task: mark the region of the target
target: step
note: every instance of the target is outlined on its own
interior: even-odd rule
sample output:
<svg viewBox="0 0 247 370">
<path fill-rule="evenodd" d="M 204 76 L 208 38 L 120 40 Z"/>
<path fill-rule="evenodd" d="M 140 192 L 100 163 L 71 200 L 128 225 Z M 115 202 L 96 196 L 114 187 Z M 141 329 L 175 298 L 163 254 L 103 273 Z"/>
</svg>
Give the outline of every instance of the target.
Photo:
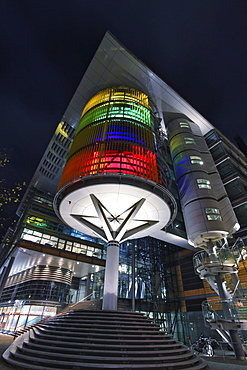
<svg viewBox="0 0 247 370">
<path fill-rule="evenodd" d="M 112 334 L 137 335 L 158 335 L 163 336 L 165 332 L 161 331 L 156 330 L 158 329 L 152 328 L 125 328 L 124 326 L 112 327 L 106 327 L 102 328 L 94 327 L 80 327 L 80 328 L 68 326 L 58 326 L 54 327 L 53 325 L 40 325 L 36 327 L 44 332 L 48 332 L 56 334 L 57 333 L 72 333 L 82 335 L 86 334 L 90 334 L 91 336 L 92 330 L 94 333 L 101 334 L 105 334 L 109 335 Z"/>
<path fill-rule="evenodd" d="M 170 369 L 185 369 L 187 368 L 197 370 L 205 368 L 205 364 L 201 365 L 197 363 L 201 361 L 197 358 L 193 358 L 185 361 L 177 362 L 164 362 L 145 364 L 131 364 L 126 361 L 125 363 L 98 363 L 95 361 L 91 362 L 81 361 L 72 361 L 72 358 L 68 361 L 54 360 L 50 358 L 48 362 L 46 358 L 27 357 L 24 355 L 17 352 L 15 354 L 11 354 L 11 357 L 18 361 L 15 364 L 21 365 L 27 367 L 27 364 L 32 365 L 28 367 L 34 370 L 36 365 L 40 366 L 45 365 L 45 369 L 53 368 L 64 369 L 68 370 L 71 369 L 92 368 L 99 369 L 105 368 L 108 369 L 120 369 L 118 368 L 126 369 L 130 369 L 135 368 L 144 370 L 149 369 L 165 368 Z M 197 366 L 195 369 L 193 365 Z"/>
<path fill-rule="evenodd" d="M 90 340 L 90 338 L 96 340 L 96 339 L 107 340 L 107 339 L 112 340 L 122 341 L 129 340 L 139 340 L 144 337 L 146 341 L 161 340 L 166 340 L 166 336 L 163 332 L 153 333 L 141 333 L 143 332 L 132 334 L 118 333 L 110 334 L 106 333 L 86 332 L 79 335 L 75 336 L 73 331 L 71 332 L 66 332 L 62 331 L 56 332 L 52 332 L 50 331 L 46 333 L 38 327 L 34 329 L 37 336 L 43 337 L 49 339 L 56 337 L 65 341 L 67 341 L 70 336 L 70 340 L 77 341 L 84 339 Z M 167 339 L 173 341 L 175 341 L 169 337 Z M 38 329 L 39 333 L 35 330 Z"/>
<path fill-rule="evenodd" d="M 140 344 L 145 345 L 152 345 L 165 343 L 160 340 L 155 339 L 149 340 L 151 339 L 123 339 L 119 338 L 114 340 L 114 347 L 116 344 L 124 346 L 129 345 L 136 345 Z M 68 345 L 74 346 L 80 339 L 80 343 L 83 343 L 82 340 L 81 338 L 69 338 L 69 344 L 68 341 L 68 337 L 59 337 L 59 336 L 54 338 L 54 336 L 51 337 L 45 336 L 40 337 L 45 341 L 50 343 L 59 342 L 63 343 L 68 343 Z M 84 343 L 109 344 L 113 345 L 112 343 L 113 343 L 112 339 L 103 339 L 95 338 L 91 337 L 93 338 L 86 338 L 84 339 Z M 171 346 L 176 346 L 176 343 L 173 341 L 169 341 Z"/>
<path fill-rule="evenodd" d="M 111 363 L 121 363 L 125 362 L 134 363 L 136 362 L 141 363 L 146 363 L 150 362 L 154 363 L 159 362 L 176 362 L 180 360 L 186 360 L 193 357 L 193 353 L 189 351 L 185 353 L 181 354 L 171 355 L 164 356 L 159 354 L 159 356 L 147 356 L 144 350 L 142 357 L 136 356 L 128 356 L 124 352 L 119 356 L 110 356 L 106 352 L 101 355 L 103 356 L 95 355 L 91 355 L 75 354 L 69 358 L 72 362 L 76 361 L 97 362 L 106 363 L 104 362 Z M 44 352 L 39 350 L 35 350 L 30 348 L 22 348 L 18 347 L 17 350 L 20 353 L 24 355 L 34 356 L 40 358 L 44 358 Z M 45 352 L 45 359 L 57 359 L 57 353 L 51 352 Z M 64 359 L 64 360 L 68 359 L 68 355 L 60 352 L 59 357 L 60 360 Z"/>
<path fill-rule="evenodd" d="M 137 319 L 139 318 L 143 318 L 148 319 L 144 314 L 140 312 L 124 311 L 104 310 L 97 311 L 97 310 L 94 311 L 90 310 L 76 309 L 78 310 L 73 310 L 63 313 L 59 314 L 58 316 L 62 315 L 71 314 L 78 314 L 82 315 L 87 314 L 85 315 L 95 316 L 99 315 L 104 316 L 108 316 L 127 317 L 133 317 Z"/>
<path fill-rule="evenodd" d="M 102 320 L 117 321 L 121 320 L 122 321 L 135 322 L 133 323 L 139 322 L 143 322 L 152 323 L 152 320 L 144 317 L 121 316 L 111 315 L 98 315 L 100 314 L 95 315 L 83 314 L 75 313 L 73 314 L 69 313 L 71 314 L 62 315 L 55 318 L 56 322 L 64 319 L 77 320 L 83 319 L 86 320 L 91 320 L 91 321 L 96 319 Z M 54 319 L 49 319 L 50 322 Z"/>
<path fill-rule="evenodd" d="M 141 321 L 147 321 L 151 322 L 153 321 L 149 318 L 145 317 L 144 315 L 140 315 L 136 316 L 131 314 L 127 314 L 122 311 L 119 312 L 123 312 L 123 314 L 120 313 L 116 314 L 116 310 L 115 314 L 111 312 L 101 311 L 99 314 L 99 311 L 95 311 L 94 313 L 85 311 L 69 311 L 69 312 L 57 316 L 58 320 L 60 318 L 68 317 L 73 318 L 84 318 L 88 317 L 89 319 L 98 318 L 103 318 L 113 320 L 120 320 L 118 319 L 124 320 Z"/>
<path fill-rule="evenodd" d="M 70 336 L 67 332 L 64 336 L 60 333 L 36 333 L 36 336 L 40 338 L 44 338 L 48 340 L 51 339 L 55 340 L 55 339 L 67 342 L 69 337 L 70 342 L 85 341 L 93 341 L 98 342 L 111 341 L 116 341 L 122 343 L 138 343 L 138 341 L 142 343 L 151 342 L 151 343 L 164 342 L 168 342 L 172 343 L 176 341 L 170 338 L 167 339 L 163 337 L 159 336 L 137 335 L 136 336 L 120 334 L 103 334 L 89 333 L 85 335 L 78 336 Z"/>
<path fill-rule="evenodd" d="M 124 325 L 141 326 L 147 326 L 159 327 L 159 325 L 150 321 L 138 320 L 121 319 L 97 318 L 91 318 L 83 317 L 83 323 L 80 324 L 81 325 L 85 324 L 90 325 L 102 324 L 103 325 L 116 325 L 120 324 Z M 72 318 L 68 316 L 69 317 L 63 318 L 51 319 L 47 320 L 44 324 L 51 323 L 56 323 L 60 324 L 67 323 L 74 324 L 74 325 L 78 324 L 81 318 Z"/>
<path fill-rule="evenodd" d="M 144 345 L 148 348 L 148 347 L 158 349 L 176 349 L 180 350 L 184 345 L 178 342 L 172 343 L 164 343 L 164 341 L 159 341 L 156 343 L 150 343 L 150 341 L 128 341 L 126 345 L 126 340 L 124 344 L 124 349 L 133 351 L 138 350 L 142 350 Z M 91 347 L 95 348 L 108 350 L 113 348 L 112 340 L 108 341 L 97 341 L 93 341 L 90 343 L 89 341 L 79 342 L 81 343 L 75 342 L 67 343 L 67 348 L 69 348 L 68 345 L 70 345 L 74 348 L 87 348 L 91 348 Z M 65 345 L 65 341 L 53 340 L 49 340 L 30 336 L 30 342 L 35 343 L 39 345 L 46 345 L 49 343 L 50 346 L 62 347 Z M 114 348 L 123 349 L 122 341 L 119 343 L 114 342 Z"/>
<path fill-rule="evenodd" d="M 64 323 L 55 322 L 51 323 L 52 322 L 48 322 L 43 324 L 39 324 L 38 327 L 47 328 L 49 328 L 53 327 L 54 329 L 58 328 L 62 328 L 66 329 L 67 328 L 71 329 L 76 330 L 86 329 L 97 328 L 100 330 L 108 330 L 106 329 L 115 330 L 123 330 L 127 331 L 140 330 L 154 331 L 158 331 L 159 327 L 155 326 L 147 325 L 125 325 L 121 322 L 117 323 L 102 324 L 94 323 L 90 324 L 86 323 L 80 324 L 79 323 L 72 325 L 68 322 Z"/>
<path fill-rule="evenodd" d="M 188 348 L 184 347 L 179 349 L 170 349 L 165 347 L 158 350 L 154 349 L 152 346 L 148 346 L 144 347 L 142 346 L 140 350 L 136 350 L 131 348 L 127 349 L 119 346 L 118 345 L 116 349 L 115 346 L 109 346 L 107 349 L 107 354 L 113 356 L 120 356 L 124 355 L 133 356 L 152 356 L 157 355 L 157 356 L 161 355 L 180 354 L 188 352 Z M 56 346 L 56 348 L 46 345 L 42 345 L 30 342 L 24 342 L 23 344 L 24 348 L 28 348 L 45 352 L 53 352 L 57 354 L 61 353 L 69 355 L 76 354 L 95 354 L 103 357 L 106 353 L 106 349 L 96 348 L 93 344 L 90 349 L 86 346 L 81 346 L 78 348 L 74 348 L 62 347 Z"/>
</svg>

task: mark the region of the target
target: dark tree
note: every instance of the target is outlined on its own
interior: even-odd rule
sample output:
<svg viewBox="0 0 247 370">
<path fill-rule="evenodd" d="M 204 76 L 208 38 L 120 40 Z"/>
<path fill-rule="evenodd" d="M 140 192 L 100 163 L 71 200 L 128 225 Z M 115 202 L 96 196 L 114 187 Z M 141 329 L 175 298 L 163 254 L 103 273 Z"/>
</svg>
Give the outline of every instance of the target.
<svg viewBox="0 0 247 370">
<path fill-rule="evenodd" d="M 16 221 L 16 217 L 15 212 L 17 204 L 20 200 L 24 188 L 26 187 L 26 182 L 14 183 L 9 179 L 4 178 L 4 171 L 3 169 L 10 161 L 8 154 L 3 150 L 0 154 L 0 171 L 1 175 L 0 180 L 0 242 L 4 235 L 8 228 L 8 227 L 13 226 Z"/>
</svg>

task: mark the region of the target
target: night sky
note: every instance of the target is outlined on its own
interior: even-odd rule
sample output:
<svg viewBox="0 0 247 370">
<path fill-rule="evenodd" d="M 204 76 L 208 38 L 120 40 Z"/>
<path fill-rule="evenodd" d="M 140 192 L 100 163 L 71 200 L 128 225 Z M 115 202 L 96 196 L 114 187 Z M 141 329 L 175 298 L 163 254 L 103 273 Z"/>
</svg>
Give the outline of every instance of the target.
<svg viewBox="0 0 247 370">
<path fill-rule="evenodd" d="M 247 2 L 243 0 L 134 0 L 130 1 L 86 0 L 1 0 L 0 24 L 1 59 L 0 108 L 1 121 L 0 152 L 5 147 L 12 160 L 3 174 L 11 181 L 29 181 L 55 129 L 106 31 L 110 32 L 208 120 L 230 138 L 239 135 L 247 142 L 246 110 L 247 106 Z"/>
</svg>

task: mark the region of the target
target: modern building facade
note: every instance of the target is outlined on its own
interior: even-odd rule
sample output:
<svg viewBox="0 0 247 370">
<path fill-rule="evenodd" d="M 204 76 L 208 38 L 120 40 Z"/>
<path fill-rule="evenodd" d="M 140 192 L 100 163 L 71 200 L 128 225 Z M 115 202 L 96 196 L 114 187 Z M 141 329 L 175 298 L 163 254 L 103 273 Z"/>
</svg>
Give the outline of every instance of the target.
<svg viewBox="0 0 247 370">
<path fill-rule="evenodd" d="M 41 317 L 54 315 L 67 305 L 81 300 L 102 298 L 107 281 L 107 270 L 115 266 L 114 295 L 120 297 L 126 308 L 140 310 L 154 317 L 167 330 L 186 343 L 199 337 L 201 333 L 210 336 L 213 329 L 228 341 L 233 341 L 236 329 L 222 326 L 216 331 L 210 314 L 228 317 L 239 300 L 244 304 L 247 287 L 247 266 L 245 261 L 247 236 L 247 178 L 246 155 L 225 137 L 153 72 L 107 32 L 87 69 L 46 150 L 18 209 L 19 221 L 15 230 L 10 230 L 1 246 L 2 277 L 0 306 L 2 330 L 13 330 Z M 112 247 L 110 265 L 106 267 L 106 255 Z M 242 316 L 241 330 L 247 330 Z M 227 305 L 222 305 L 221 300 L 227 300 Z"/>
</svg>

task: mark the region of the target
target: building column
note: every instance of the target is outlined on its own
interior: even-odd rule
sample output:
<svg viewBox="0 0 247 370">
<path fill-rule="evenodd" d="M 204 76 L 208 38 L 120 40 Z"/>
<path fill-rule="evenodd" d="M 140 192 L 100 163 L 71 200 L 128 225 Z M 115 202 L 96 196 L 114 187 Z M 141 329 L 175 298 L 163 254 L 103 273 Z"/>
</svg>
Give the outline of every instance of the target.
<svg viewBox="0 0 247 370">
<path fill-rule="evenodd" d="M 102 310 L 117 310 L 118 288 L 118 280 L 119 258 L 119 242 L 114 240 L 108 242 L 107 250 L 106 263 L 103 298 L 103 303 Z"/>
</svg>

